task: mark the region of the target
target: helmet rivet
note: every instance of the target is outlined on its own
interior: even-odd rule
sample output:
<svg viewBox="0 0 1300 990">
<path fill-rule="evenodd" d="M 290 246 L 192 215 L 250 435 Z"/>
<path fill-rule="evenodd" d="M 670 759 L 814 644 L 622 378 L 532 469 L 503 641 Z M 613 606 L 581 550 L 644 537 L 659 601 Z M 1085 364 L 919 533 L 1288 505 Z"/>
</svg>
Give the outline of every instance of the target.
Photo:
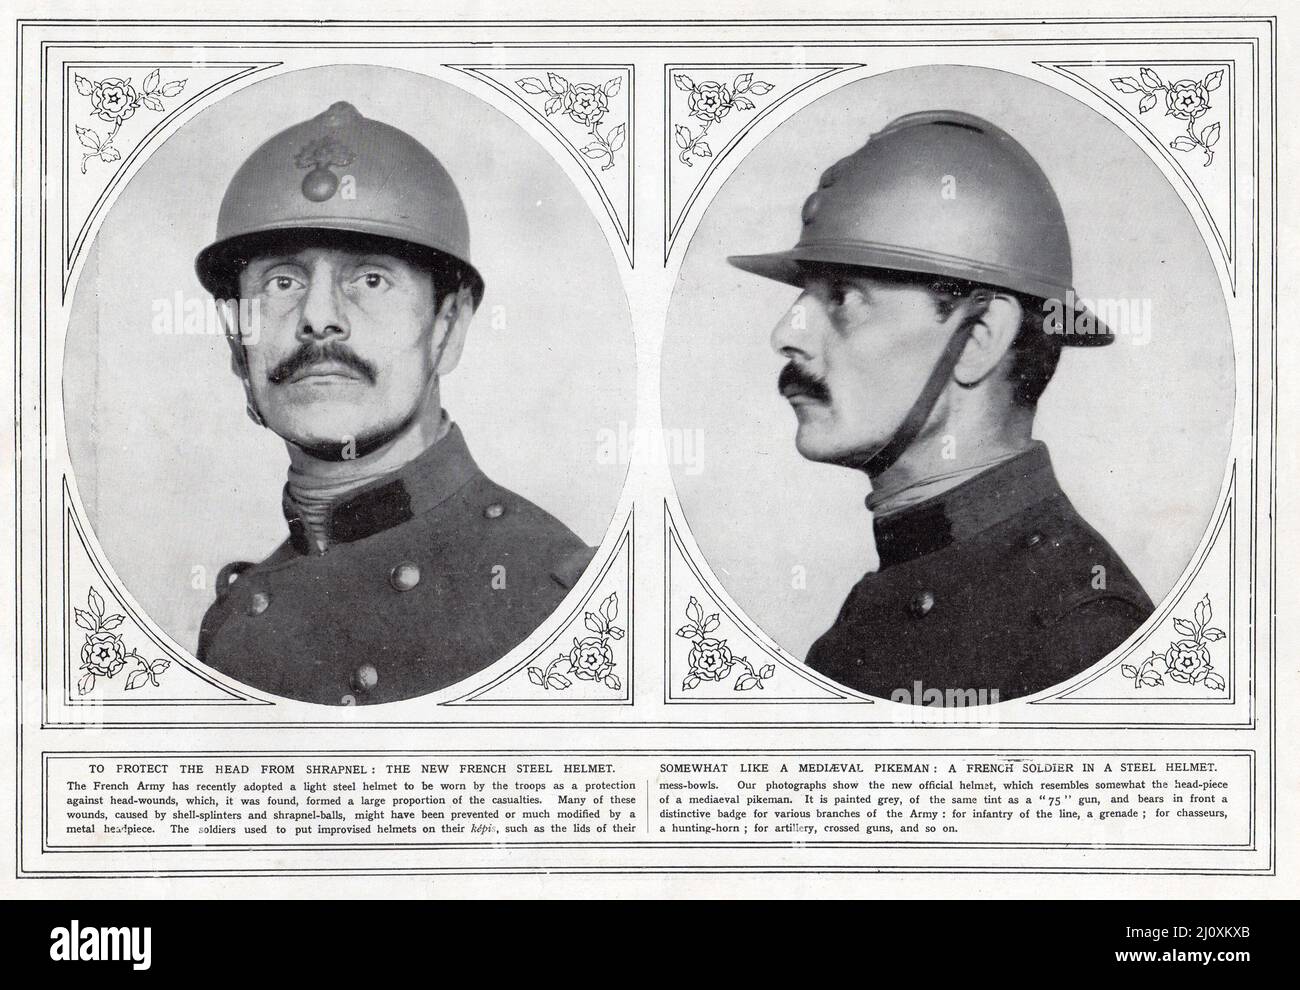
<svg viewBox="0 0 1300 990">
<path fill-rule="evenodd" d="M 314 202 L 323 202 L 331 198 L 337 190 L 339 185 L 339 178 L 323 164 L 318 164 L 305 176 L 301 186 L 304 197 Z"/>
</svg>

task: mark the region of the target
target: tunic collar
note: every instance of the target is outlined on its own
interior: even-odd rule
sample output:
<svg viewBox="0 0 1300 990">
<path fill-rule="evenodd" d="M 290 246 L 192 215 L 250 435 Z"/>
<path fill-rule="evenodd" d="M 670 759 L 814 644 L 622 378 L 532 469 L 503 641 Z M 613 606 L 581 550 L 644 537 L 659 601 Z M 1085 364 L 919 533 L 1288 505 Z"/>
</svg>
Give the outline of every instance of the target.
<svg viewBox="0 0 1300 990">
<path fill-rule="evenodd" d="M 1023 452 L 934 497 L 874 519 L 874 534 L 881 570 L 905 562 L 973 537 L 1041 502 L 1062 493 L 1053 471 L 1047 446 L 1036 440 Z"/>
<path fill-rule="evenodd" d="M 429 511 L 449 498 L 480 473 L 457 425 L 453 423 L 442 438 L 400 469 L 348 494 L 331 508 L 327 522 L 330 544 L 353 542 L 374 535 Z M 313 547 L 305 524 L 286 484 L 282 497 L 282 505 L 293 547 L 301 554 L 311 554 Z"/>
</svg>

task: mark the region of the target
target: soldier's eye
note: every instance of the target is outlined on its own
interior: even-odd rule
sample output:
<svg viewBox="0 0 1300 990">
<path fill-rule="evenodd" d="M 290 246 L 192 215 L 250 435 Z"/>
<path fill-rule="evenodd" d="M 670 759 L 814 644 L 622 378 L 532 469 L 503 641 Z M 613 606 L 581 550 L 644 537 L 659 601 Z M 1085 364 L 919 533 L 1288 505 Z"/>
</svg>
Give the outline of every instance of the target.
<svg viewBox="0 0 1300 990">
<path fill-rule="evenodd" d="M 299 285 L 298 281 L 290 276 L 286 275 L 276 275 L 268 278 L 264 285 L 264 291 L 273 294 L 278 294 L 290 292 Z"/>
<path fill-rule="evenodd" d="M 382 274 L 377 272 L 366 272 L 357 281 L 369 289 L 379 289 L 387 287 L 388 283 L 388 279 Z"/>
</svg>

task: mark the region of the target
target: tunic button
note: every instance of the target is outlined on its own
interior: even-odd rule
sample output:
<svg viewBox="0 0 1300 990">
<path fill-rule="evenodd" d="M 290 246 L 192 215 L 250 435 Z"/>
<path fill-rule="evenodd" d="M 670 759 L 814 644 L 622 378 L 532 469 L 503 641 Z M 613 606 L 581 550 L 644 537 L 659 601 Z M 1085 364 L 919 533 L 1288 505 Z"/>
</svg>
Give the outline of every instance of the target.
<svg viewBox="0 0 1300 990">
<path fill-rule="evenodd" d="M 912 599 L 909 605 L 909 609 L 913 616 L 920 618 L 928 614 L 933 608 L 935 604 L 935 597 L 933 593 L 927 589 L 916 594 Z"/>
<path fill-rule="evenodd" d="M 379 677 L 377 670 L 374 666 L 367 664 L 357 668 L 352 675 L 352 686 L 359 691 L 371 691 L 377 685 Z"/>
<path fill-rule="evenodd" d="M 500 503 L 492 503 L 484 508 L 483 515 L 489 519 L 497 519 L 504 515 L 505 511 L 505 507 Z"/>
<path fill-rule="evenodd" d="M 258 615 L 266 611 L 270 603 L 270 596 L 264 592 L 256 592 L 251 597 L 248 606 L 248 610 L 251 615 Z"/>
<path fill-rule="evenodd" d="M 390 571 L 390 582 L 395 591 L 404 592 L 412 589 L 420 582 L 421 574 L 419 566 L 413 562 L 401 562 Z"/>
<path fill-rule="evenodd" d="M 352 706 L 356 705 L 356 698 L 351 694 L 346 694 L 341 697 L 340 702 L 343 706 Z"/>
</svg>

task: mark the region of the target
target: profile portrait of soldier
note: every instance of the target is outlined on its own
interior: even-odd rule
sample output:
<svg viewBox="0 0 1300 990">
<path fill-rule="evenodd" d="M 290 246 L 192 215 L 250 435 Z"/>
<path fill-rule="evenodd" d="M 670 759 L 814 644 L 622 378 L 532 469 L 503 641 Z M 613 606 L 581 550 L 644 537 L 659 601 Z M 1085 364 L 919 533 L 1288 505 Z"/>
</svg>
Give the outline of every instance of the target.
<svg viewBox="0 0 1300 990">
<path fill-rule="evenodd" d="M 197 659 L 242 683 L 281 697 L 327 705 L 375 704 L 418 697 L 455 683 L 500 659 L 544 621 L 578 579 L 594 551 L 548 511 L 490 480 L 475 463 L 468 438 L 441 403 L 441 384 L 461 360 L 486 283 L 471 258 L 469 214 L 455 182 L 431 149 L 396 127 L 368 117 L 353 103 L 338 101 L 268 137 L 229 180 L 213 240 L 198 252 L 194 270 L 223 313 L 232 370 L 242 384 L 248 417 L 283 440 L 289 466 L 282 494 L 285 537 L 263 561 L 233 561 L 222 569 L 199 635 Z"/>
<path fill-rule="evenodd" d="M 1056 479 L 1051 451 L 1034 436 L 1035 411 L 1067 348 L 1083 356 L 1113 342 L 1114 332 L 1076 299 L 1071 244 L 1061 205 L 1046 175 L 1022 145 L 992 122 L 969 113 L 939 109 L 896 117 L 855 152 L 827 167 L 802 208 L 800 240 L 791 250 L 728 258 L 739 269 L 797 287 L 799 294 L 771 332 L 770 344 L 784 362 L 776 384 L 795 414 L 795 446 L 805 459 L 866 473 L 878 568 L 862 576 L 805 658 L 811 669 L 865 694 L 920 704 L 925 691 L 953 692 L 988 703 L 1029 695 L 1071 678 L 1119 647 L 1153 612 L 1147 592 L 1107 541 L 1074 507 Z"/>
</svg>

